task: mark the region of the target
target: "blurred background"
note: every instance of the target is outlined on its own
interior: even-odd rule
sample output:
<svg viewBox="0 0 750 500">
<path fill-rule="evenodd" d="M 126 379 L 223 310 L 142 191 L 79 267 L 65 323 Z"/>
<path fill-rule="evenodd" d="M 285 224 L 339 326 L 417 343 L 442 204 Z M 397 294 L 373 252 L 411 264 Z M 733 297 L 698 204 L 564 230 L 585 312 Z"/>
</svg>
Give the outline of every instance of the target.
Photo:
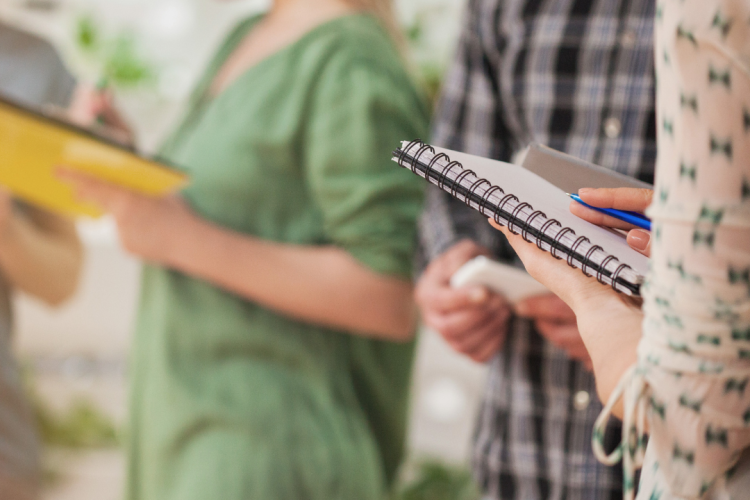
<svg viewBox="0 0 750 500">
<path fill-rule="evenodd" d="M 81 221 L 78 228 L 86 248 L 86 266 L 78 295 L 62 309 L 53 311 L 24 296 L 17 297 L 17 333 L 15 341 L 19 357 L 23 360 L 46 446 L 46 500 L 117 500 L 121 497 L 124 474 L 124 453 L 120 446 L 126 428 L 128 351 L 139 283 L 139 263 L 122 252 L 112 220 Z M 0 0 L 0 20 L 43 37 L 56 47 L 75 77 L 95 84 L 106 69 L 115 88 L 117 101 L 137 133 L 139 148 L 149 153 L 155 150 L 179 116 L 194 83 L 226 31 L 245 16 L 264 9 L 267 3 L 257 0 L 217 1 L 205 0 Z M 422 330 L 415 372 L 410 422 L 409 459 L 402 479 L 404 498 L 465 498 L 469 442 L 485 372 L 483 367 L 452 353 L 438 336 Z M 433 99 L 455 46 L 464 0 L 397 0 L 397 8 L 409 45 L 415 72 Z"/>
</svg>

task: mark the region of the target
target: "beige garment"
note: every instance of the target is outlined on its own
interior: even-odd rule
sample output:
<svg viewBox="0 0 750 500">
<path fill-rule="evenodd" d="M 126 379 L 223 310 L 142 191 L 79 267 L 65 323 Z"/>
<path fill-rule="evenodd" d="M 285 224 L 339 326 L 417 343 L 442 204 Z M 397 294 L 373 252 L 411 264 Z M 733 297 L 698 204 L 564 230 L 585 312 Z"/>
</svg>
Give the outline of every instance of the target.
<svg viewBox="0 0 750 500">
<path fill-rule="evenodd" d="M 625 411 L 623 443 L 627 498 L 634 495 L 633 468 L 643 463 L 638 499 L 664 500 L 706 498 L 710 489 L 714 498 L 750 499 L 750 490 L 727 489 L 726 482 L 739 484 L 736 471 L 748 468 L 738 460 L 750 441 L 750 0 L 661 0 L 657 3 L 656 34 L 658 150 L 655 199 L 648 212 L 653 220 L 654 235 L 650 272 L 644 290 L 644 323 L 637 364 L 623 379 Z M 649 419 L 649 440 L 645 446 L 643 416 Z"/>
</svg>

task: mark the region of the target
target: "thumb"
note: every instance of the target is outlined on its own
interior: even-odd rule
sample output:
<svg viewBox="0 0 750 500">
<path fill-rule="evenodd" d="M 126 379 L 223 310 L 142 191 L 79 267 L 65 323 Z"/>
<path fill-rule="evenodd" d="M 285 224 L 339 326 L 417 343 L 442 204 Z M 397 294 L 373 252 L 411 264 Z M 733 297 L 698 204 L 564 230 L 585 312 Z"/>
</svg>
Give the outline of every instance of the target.
<svg viewBox="0 0 750 500">
<path fill-rule="evenodd" d="M 602 287 L 599 282 L 583 274 L 579 269 L 568 266 L 565 262 L 554 259 L 550 253 L 541 250 L 534 244 L 526 242 L 521 235 L 512 234 L 505 226 L 499 226 L 490 220 L 491 224 L 505 234 L 509 242 L 523 263 L 528 273 L 565 302 L 571 309 L 576 310 L 575 303 L 601 292 Z"/>
</svg>

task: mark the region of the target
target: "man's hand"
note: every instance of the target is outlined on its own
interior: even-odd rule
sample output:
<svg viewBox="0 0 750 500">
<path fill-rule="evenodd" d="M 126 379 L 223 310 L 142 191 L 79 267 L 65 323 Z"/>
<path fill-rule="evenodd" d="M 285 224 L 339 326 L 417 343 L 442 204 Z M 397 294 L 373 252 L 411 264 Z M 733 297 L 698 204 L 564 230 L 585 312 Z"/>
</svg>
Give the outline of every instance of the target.
<svg viewBox="0 0 750 500">
<path fill-rule="evenodd" d="M 569 357 L 581 361 L 589 371 L 592 367 L 591 359 L 578 329 L 576 317 L 572 309 L 554 294 L 543 294 L 530 297 L 517 304 L 515 308 L 517 314 L 521 317 L 533 319 L 536 328 L 542 336 L 554 345 L 566 351 Z"/>
<path fill-rule="evenodd" d="M 487 250 L 473 242 L 465 240 L 458 243 L 431 262 L 418 282 L 416 288 L 416 300 L 421 310 L 425 324 L 438 332 L 449 344 L 455 350 L 466 355 L 479 362 L 486 362 L 501 348 L 506 334 L 508 321 L 511 315 L 511 308 L 505 298 L 482 287 L 451 288 L 449 281 L 452 275 L 464 264 L 476 256 L 488 254 Z"/>
<path fill-rule="evenodd" d="M 578 194 L 582 201 L 589 205 L 599 208 L 611 208 L 619 210 L 632 211 L 643 213 L 651 203 L 653 196 L 653 190 L 640 188 L 581 188 Z M 593 210 L 573 200 L 570 205 L 570 211 L 575 215 L 596 225 L 605 226 L 629 231 L 627 237 L 628 244 L 635 250 L 649 257 L 651 238 L 650 232 L 638 228 L 628 223 Z"/>
</svg>

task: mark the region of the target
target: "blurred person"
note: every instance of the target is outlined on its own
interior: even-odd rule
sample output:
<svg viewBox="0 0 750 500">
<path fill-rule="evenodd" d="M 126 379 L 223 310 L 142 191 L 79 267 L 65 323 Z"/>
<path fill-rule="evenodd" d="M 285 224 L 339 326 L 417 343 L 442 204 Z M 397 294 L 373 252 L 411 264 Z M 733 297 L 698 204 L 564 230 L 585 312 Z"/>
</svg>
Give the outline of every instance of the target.
<svg viewBox="0 0 750 500">
<path fill-rule="evenodd" d="M 444 84 L 433 129 L 434 144 L 475 155 L 507 161 L 533 141 L 647 181 L 652 181 L 655 158 L 653 51 L 654 1 L 562 0 L 470 0 L 454 64 Z M 599 464 L 591 449 L 591 431 L 602 407 L 597 400 L 590 358 L 577 327 L 573 310 L 553 294 L 535 296 L 512 308 L 502 297 L 482 288 L 452 289 L 448 283 L 453 273 L 474 256 L 487 255 L 506 263 L 521 265 L 505 238 L 488 226 L 482 215 L 437 188 L 430 187 L 420 229 L 424 260 L 429 262 L 417 285 L 417 299 L 425 321 L 456 350 L 480 362 L 492 361 L 475 432 L 472 459 L 475 476 L 486 499 L 606 499 L 622 495 L 622 477 L 619 471 Z M 613 421 L 606 432 L 608 442 L 619 443 L 621 426 Z"/>
<path fill-rule="evenodd" d="M 76 84 L 75 78 L 70 74 L 54 48 L 47 42 L 33 35 L 15 28 L 0 21 L 0 92 L 7 96 L 28 106 L 35 107 L 51 106 L 66 107 L 71 100 Z"/>
<path fill-rule="evenodd" d="M 584 190 L 581 198 L 595 206 L 647 212 L 652 219 L 653 234 L 631 229 L 627 237 L 630 245 L 651 257 L 648 275 L 642 288 L 643 306 L 587 278 L 504 231 L 531 274 L 560 296 L 576 313 L 581 333 L 593 360 L 600 397 L 608 403 L 592 436 L 601 456 L 600 429 L 611 413 L 624 419 L 625 433 L 621 447 L 603 460 L 615 465 L 622 459 L 625 476 L 625 499 L 636 495 L 635 469 L 643 465 L 637 499 L 675 500 L 680 499 L 746 500 L 750 483 L 750 352 L 750 89 L 750 29 L 745 21 L 750 17 L 750 3 L 746 0 L 670 0 L 659 3 L 655 24 L 658 89 L 657 97 L 659 132 L 655 193 L 629 190 Z M 589 221 L 621 229 L 632 228 L 574 204 L 570 210 Z"/>
<path fill-rule="evenodd" d="M 41 476 L 39 445 L 35 430 L 35 421 L 28 403 L 25 399 L 19 367 L 12 354 L 11 346 L 12 316 L 11 299 L 14 291 L 19 290 L 52 305 L 57 305 L 72 295 L 75 290 L 82 262 L 82 250 L 72 221 L 40 209 L 13 200 L 7 191 L 0 190 L 0 498 L 11 500 L 29 500 L 38 498 Z M 0 93 L 30 106 L 39 107 L 47 105 L 62 107 L 67 105 L 72 94 L 75 82 L 52 47 L 44 41 L 0 22 Z"/>
<path fill-rule="evenodd" d="M 146 261 L 132 363 L 132 390 L 127 498 L 132 500 L 277 499 L 383 499 L 403 454 L 406 409 L 416 316 L 412 294 L 411 263 L 416 242 L 416 221 L 423 205 L 420 179 L 390 162 L 390 150 L 404 138 L 425 136 L 427 124 L 426 106 L 406 72 L 399 52 L 398 31 L 388 1 L 279 0 L 265 14 L 245 20 L 229 35 L 198 84 L 185 118 L 159 154 L 191 175 L 193 183 L 178 197 L 153 199 L 64 170 L 60 175 L 74 184 L 81 197 L 99 204 L 115 216 L 124 248 Z M 107 95 L 92 93 L 75 105 L 79 122 L 100 116 L 116 127 L 120 121 Z"/>
</svg>

